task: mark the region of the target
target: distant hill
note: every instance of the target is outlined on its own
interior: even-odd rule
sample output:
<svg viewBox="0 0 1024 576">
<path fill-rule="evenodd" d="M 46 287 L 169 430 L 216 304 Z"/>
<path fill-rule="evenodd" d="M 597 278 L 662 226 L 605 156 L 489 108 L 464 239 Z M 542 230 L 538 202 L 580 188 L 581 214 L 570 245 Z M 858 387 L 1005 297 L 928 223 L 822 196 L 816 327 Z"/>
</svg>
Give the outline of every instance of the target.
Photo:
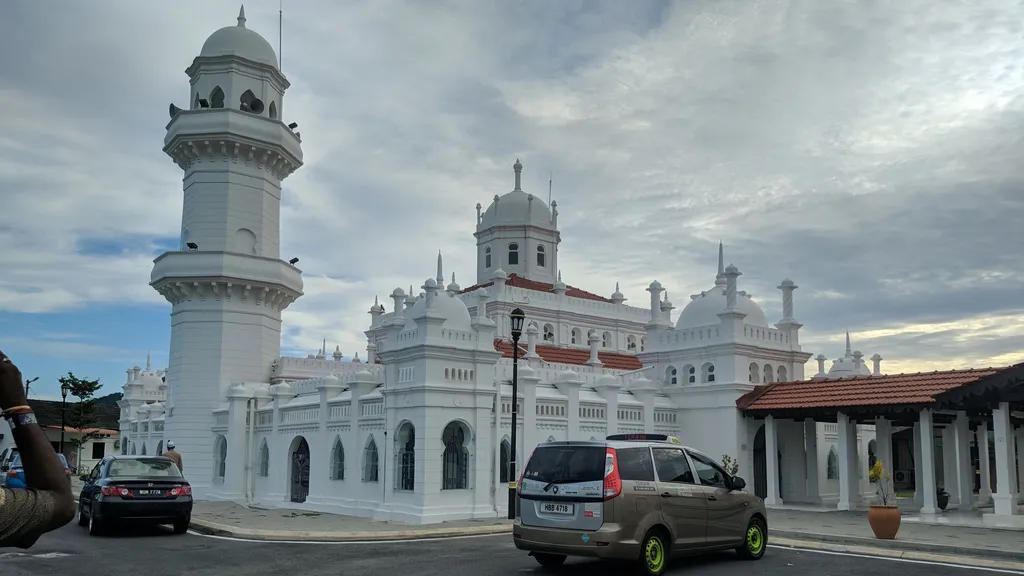
<svg viewBox="0 0 1024 576">
<path fill-rule="evenodd" d="M 95 399 L 97 405 L 115 405 L 116 407 L 117 402 L 121 400 L 124 394 L 118 392 L 107 395 Z"/>
</svg>

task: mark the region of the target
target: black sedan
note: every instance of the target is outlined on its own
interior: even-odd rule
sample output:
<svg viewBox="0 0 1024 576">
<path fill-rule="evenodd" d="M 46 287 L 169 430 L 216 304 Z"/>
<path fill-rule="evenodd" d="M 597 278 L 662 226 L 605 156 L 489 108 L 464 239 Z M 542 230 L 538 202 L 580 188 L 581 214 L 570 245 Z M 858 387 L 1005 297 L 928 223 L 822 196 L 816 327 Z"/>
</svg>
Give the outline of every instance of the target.
<svg viewBox="0 0 1024 576">
<path fill-rule="evenodd" d="M 100 535 L 109 524 L 121 521 L 139 521 L 157 524 L 172 524 L 176 534 L 184 534 L 188 530 L 193 504 L 191 486 L 183 477 L 174 462 L 164 456 L 151 456 L 120 455 L 105 457 L 96 465 L 90 474 L 80 477 L 85 482 L 79 498 L 79 525 L 88 526 L 90 535 Z"/>
</svg>

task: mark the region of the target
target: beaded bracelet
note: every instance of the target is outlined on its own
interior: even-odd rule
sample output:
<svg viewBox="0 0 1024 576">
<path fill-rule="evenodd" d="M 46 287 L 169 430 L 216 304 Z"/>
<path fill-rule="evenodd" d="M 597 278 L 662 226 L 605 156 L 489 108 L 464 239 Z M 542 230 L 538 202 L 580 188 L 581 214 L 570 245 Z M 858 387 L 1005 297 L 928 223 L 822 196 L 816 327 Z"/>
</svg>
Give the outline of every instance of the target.
<svg viewBox="0 0 1024 576">
<path fill-rule="evenodd" d="M 33 411 L 31 407 L 27 405 L 19 405 L 17 406 L 13 406 L 2 411 L 3 417 L 7 418 L 14 415 L 20 414 L 29 413 Z"/>
</svg>

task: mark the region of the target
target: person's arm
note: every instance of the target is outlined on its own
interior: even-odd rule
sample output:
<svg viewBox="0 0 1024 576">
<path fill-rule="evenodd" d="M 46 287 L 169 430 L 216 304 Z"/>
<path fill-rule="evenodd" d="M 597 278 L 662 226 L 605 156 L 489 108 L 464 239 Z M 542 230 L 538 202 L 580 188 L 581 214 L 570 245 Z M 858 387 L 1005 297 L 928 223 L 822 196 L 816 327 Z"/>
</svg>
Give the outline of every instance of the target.
<svg viewBox="0 0 1024 576">
<path fill-rule="evenodd" d="M 9 359 L 0 351 L 0 406 L 12 429 L 12 435 L 19 450 L 27 481 L 28 489 L 20 490 L 4 488 L 0 493 L 0 546 L 30 547 L 42 533 L 54 530 L 70 522 L 76 512 L 69 480 L 55 452 L 36 421 L 34 415 L 27 407 L 27 401 L 21 382 L 21 373 Z"/>
</svg>

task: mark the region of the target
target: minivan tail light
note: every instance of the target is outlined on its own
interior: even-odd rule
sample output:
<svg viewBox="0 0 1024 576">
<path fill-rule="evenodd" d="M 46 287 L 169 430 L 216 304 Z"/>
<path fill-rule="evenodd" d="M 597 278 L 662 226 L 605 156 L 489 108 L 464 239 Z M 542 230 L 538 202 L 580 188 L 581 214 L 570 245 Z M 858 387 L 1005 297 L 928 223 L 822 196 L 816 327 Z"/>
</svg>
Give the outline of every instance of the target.
<svg viewBox="0 0 1024 576">
<path fill-rule="evenodd" d="M 535 453 L 536 447 L 531 451 L 530 457 L 523 463 L 519 478 L 516 489 L 519 496 L 523 495 L 522 494 L 522 487 L 523 479 L 525 475 L 525 469 Z"/>
<path fill-rule="evenodd" d="M 604 484 L 604 499 L 607 500 L 617 497 L 621 494 L 622 484 L 618 468 L 616 448 L 606 448 L 606 454 Z"/>
</svg>

